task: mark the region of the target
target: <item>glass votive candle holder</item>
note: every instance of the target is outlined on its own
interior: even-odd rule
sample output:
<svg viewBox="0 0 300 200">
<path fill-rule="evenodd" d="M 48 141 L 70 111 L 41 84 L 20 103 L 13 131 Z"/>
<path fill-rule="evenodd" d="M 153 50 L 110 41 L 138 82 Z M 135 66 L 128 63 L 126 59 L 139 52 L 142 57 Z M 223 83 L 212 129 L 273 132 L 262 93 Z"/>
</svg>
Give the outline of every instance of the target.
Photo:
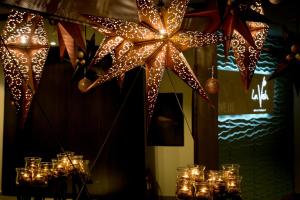
<svg viewBox="0 0 300 200">
<path fill-rule="evenodd" d="M 178 167 L 176 170 L 177 175 L 177 179 L 190 179 L 190 171 L 188 167 Z"/>
<path fill-rule="evenodd" d="M 223 172 L 222 170 L 210 170 L 208 174 L 208 183 L 211 191 L 213 191 L 215 193 L 225 192 L 226 188 L 226 183 L 224 179 Z"/>
<path fill-rule="evenodd" d="M 40 157 L 26 157 L 24 158 L 25 162 L 25 168 L 33 172 L 34 173 L 40 166 L 40 165 L 42 158 Z"/>
<path fill-rule="evenodd" d="M 239 171 L 240 165 L 238 164 L 223 164 L 222 166 L 223 174 L 225 179 L 237 176 L 239 176 Z"/>
<path fill-rule="evenodd" d="M 52 172 L 52 163 L 50 162 L 41 162 L 40 165 L 40 170 L 49 177 L 51 176 Z"/>
<path fill-rule="evenodd" d="M 48 183 L 48 178 L 47 174 L 46 174 L 41 170 L 39 168 L 35 174 L 32 179 L 32 183 L 38 185 L 44 185 Z"/>
<path fill-rule="evenodd" d="M 88 160 L 82 160 L 82 165 L 80 165 L 80 172 L 85 175 L 85 176 L 90 177 L 90 166 L 89 165 L 90 161 Z"/>
<path fill-rule="evenodd" d="M 71 168 L 73 169 L 80 170 L 81 166 L 83 165 L 82 160 L 83 162 L 83 156 L 81 155 L 74 155 L 72 156 L 71 157 Z"/>
<path fill-rule="evenodd" d="M 219 173 L 221 173 L 217 170 L 209 170 L 207 176 L 208 176 L 207 180 L 209 184 L 210 185 L 214 184 L 218 178 L 219 177 Z"/>
<path fill-rule="evenodd" d="M 17 185 L 22 184 L 27 184 L 31 183 L 31 173 L 28 169 L 24 168 L 16 168 L 16 183 Z"/>
<path fill-rule="evenodd" d="M 204 182 L 195 182 L 194 185 L 194 199 L 197 200 L 209 200 L 210 198 L 210 191 L 208 183 L 203 181 Z"/>
<path fill-rule="evenodd" d="M 196 182 L 200 182 L 204 181 L 205 177 L 205 166 L 201 165 L 193 164 L 188 166 L 189 168 L 189 172 L 191 180 L 195 181 Z"/>
<path fill-rule="evenodd" d="M 177 188 L 181 186 L 181 185 L 187 181 L 190 181 L 190 172 L 188 167 L 179 167 L 175 170 L 177 170 L 176 182 L 176 186 Z"/>
<path fill-rule="evenodd" d="M 52 162 L 52 170 L 51 168 L 52 175 L 56 177 L 60 175 L 63 175 L 65 172 L 64 168 L 62 164 L 58 162 L 58 159 L 53 159 L 51 160 Z"/>
<path fill-rule="evenodd" d="M 64 169 L 67 173 L 68 172 L 72 169 L 71 166 L 71 158 L 74 154 L 74 152 L 68 151 L 65 152 L 57 154 L 58 164 L 59 165 L 61 165 Z"/>
<path fill-rule="evenodd" d="M 176 199 L 181 200 L 192 200 L 193 198 L 193 187 L 191 181 L 187 179 L 185 179 L 181 181 L 179 182 L 181 183 L 177 184 L 176 189 Z"/>
<path fill-rule="evenodd" d="M 241 176 L 237 176 L 233 178 L 229 178 L 226 180 L 226 184 L 227 192 L 232 195 L 233 194 L 240 194 L 241 192 L 241 182 L 242 178 Z"/>
</svg>

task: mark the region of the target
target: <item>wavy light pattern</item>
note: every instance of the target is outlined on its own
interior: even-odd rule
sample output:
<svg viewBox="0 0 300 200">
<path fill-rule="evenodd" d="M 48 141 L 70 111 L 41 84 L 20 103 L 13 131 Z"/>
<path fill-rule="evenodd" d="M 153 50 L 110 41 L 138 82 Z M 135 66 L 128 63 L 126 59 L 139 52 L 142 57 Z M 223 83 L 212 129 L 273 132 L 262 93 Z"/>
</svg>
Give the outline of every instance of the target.
<svg viewBox="0 0 300 200">
<path fill-rule="evenodd" d="M 260 58 L 257 63 L 256 70 L 255 68 L 254 74 L 269 75 L 274 71 L 274 62 L 277 62 L 277 60 L 275 59 L 269 54 L 263 51 L 261 52 Z M 220 44 L 217 49 L 217 58 L 218 56 L 217 64 L 217 68 L 218 70 L 227 71 L 232 71 L 237 72 L 239 71 L 234 61 L 234 56 L 230 55 L 228 57 L 228 62 L 224 63 L 226 62 L 222 61 L 226 58 L 225 57 L 222 51 L 222 45 Z"/>
<path fill-rule="evenodd" d="M 243 199 L 248 200 L 258 200 L 263 199 L 267 200 L 280 199 L 285 195 L 293 191 L 293 178 L 291 168 L 292 160 L 286 155 L 292 155 L 289 151 L 289 126 L 291 118 L 289 117 L 290 101 L 292 92 L 288 88 L 287 80 L 279 79 L 274 81 L 274 105 L 272 114 L 257 114 L 235 115 L 219 115 L 218 119 L 219 123 L 218 127 L 219 131 L 218 135 L 219 143 L 220 163 L 235 162 L 241 164 L 241 175 L 243 176 L 242 189 Z M 263 50 L 254 74 L 271 74 L 276 68 L 278 60 L 268 53 Z M 218 70 L 224 70 L 237 71 L 233 58 L 229 58 L 229 62 L 224 63 L 222 48 L 220 44 L 217 49 L 218 53 Z M 276 38 L 267 38 L 264 48 L 267 48 L 278 45 Z"/>
</svg>

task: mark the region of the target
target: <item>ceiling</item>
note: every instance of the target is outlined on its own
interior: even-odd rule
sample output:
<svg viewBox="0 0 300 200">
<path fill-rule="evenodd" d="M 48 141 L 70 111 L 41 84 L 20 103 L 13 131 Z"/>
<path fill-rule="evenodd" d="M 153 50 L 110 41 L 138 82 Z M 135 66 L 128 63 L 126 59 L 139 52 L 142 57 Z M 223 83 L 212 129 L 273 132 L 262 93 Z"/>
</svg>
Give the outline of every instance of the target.
<svg viewBox="0 0 300 200">
<path fill-rule="evenodd" d="M 47 16 L 50 18 L 62 19 L 82 23 L 86 23 L 86 19 L 80 14 L 87 14 L 99 16 L 105 16 L 114 18 L 118 18 L 135 21 L 137 20 L 137 9 L 135 0 L 76 0 L 78 1 L 70 0 L 0 0 L 0 13 L 3 15 L 7 14 L 10 9 L 16 7 L 39 12 L 43 15 Z M 299 16 L 297 16 L 299 11 L 297 4 L 298 0 L 281 0 L 281 2 L 277 4 L 270 3 L 269 0 L 262 0 L 265 13 L 266 16 L 276 23 L 270 26 L 272 34 L 282 34 L 281 28 L 284 24 L 287 28 L 287 29 L 295 33 L 298 32 Z M 200 9 L 204 9 L 212 0 L 190 0 L 189 9 L 199 8 Z M 169 0 L 163 0 L 164 4 Z"/>
</svg>

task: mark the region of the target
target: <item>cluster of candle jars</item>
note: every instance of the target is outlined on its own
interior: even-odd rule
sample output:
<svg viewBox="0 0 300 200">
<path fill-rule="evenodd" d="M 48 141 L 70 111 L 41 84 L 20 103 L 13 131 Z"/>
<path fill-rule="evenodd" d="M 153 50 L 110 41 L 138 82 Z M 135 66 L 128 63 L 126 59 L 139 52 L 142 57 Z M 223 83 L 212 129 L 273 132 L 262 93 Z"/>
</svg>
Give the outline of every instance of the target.
<svg viewBox="0 0 300 200">
<path fill-rule="evenodd" d="M 241 176 L 239 176 L 239 164 L 222 164 L 222 170 L 210 170 L 206 171 L 205 166 L 199 165 L 192 165 L 185 167 L 181 167 L 177 168 L 176 198 L 179 200 L 210 200 L 235 199 L 241 199 L 241 186 L 240 188 L 241 180 Z"/>
<path fill-rule="evenodd" d="M 78 173 L 83 176 L 87 178 L 90 176 L 89 165 L 89 160 L 84 160 L 82 155 L 74 155 L 74 152 L 66 152 L 57 154 L 57 158 L 52 159 L 51 162 L 42 162 L 42 157 L 25 157 L 25 167 L 21 168 L 16 168 L 16 185 L 23 184 L 30 184 L 43 185 L 47 185 L 49 180 L 52 178 L 56 178 L 62 176 L 68 176 L 73 173 Z"/>
</svg>

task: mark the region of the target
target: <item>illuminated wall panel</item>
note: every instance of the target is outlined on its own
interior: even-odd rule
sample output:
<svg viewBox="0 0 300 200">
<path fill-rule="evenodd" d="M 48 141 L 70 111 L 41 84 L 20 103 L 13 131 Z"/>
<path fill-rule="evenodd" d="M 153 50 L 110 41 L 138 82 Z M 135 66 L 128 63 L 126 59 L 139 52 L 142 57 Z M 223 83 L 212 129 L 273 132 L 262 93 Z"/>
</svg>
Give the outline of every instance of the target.
<svg viewBox="0 0 300 200">
<path fill-rule="evenodd" d="M 285 78 L 268 81 L 267 84 L 273 84 L 271 91 L 268 89 L 268 94 L 272 99 L 272 108 L 258 113 L 251 112 L 247 113 L 242 109 L 252 104 L 251 99 L 251 88 L 247 93 L 241 90 L 239 94 L 234 90 L 226 89 L 227 82 L 242 87 L 241 79 L 231 80 L 226 80 L 226 73 L 236 73 L 237 77 L 239 76 L 238 68 L 234 63 L 234 57 L 230 56 L 228 62 L 224 62 L 222 48 L 221 44 L 218 48 L 218 65 L 220 86 L 225 88 L 221 89 L 219 96 L 219 103 L 221 106 L 223 101 L 231 102 L 225 97 L 238 98 L 242 96 L 243 101 L 239 101 L 240 106 L 227 110 L 219 106 L 218 128 L 219 130 L 218 136 L 219 144 L 220 165 L 224 163 L 238 163 L 241 165 L 242 185 L 242 192 L 243 200 L 271 200 L 278 199 L 292 192 L 293 186 L 292 128 L 292 87 Z M 276 67 L 278 59 L 265 52 L 262 52 L 254 77 L 269 76 Z M 265 46 L 267 48 L 280 46 L 281 42 L 279 38 L 272 38 L 268 36 Z M 257 87 L 253 81 L 251 87 Z M 222 92 L 227 93 L 225 96 Z"/>
</svg>

